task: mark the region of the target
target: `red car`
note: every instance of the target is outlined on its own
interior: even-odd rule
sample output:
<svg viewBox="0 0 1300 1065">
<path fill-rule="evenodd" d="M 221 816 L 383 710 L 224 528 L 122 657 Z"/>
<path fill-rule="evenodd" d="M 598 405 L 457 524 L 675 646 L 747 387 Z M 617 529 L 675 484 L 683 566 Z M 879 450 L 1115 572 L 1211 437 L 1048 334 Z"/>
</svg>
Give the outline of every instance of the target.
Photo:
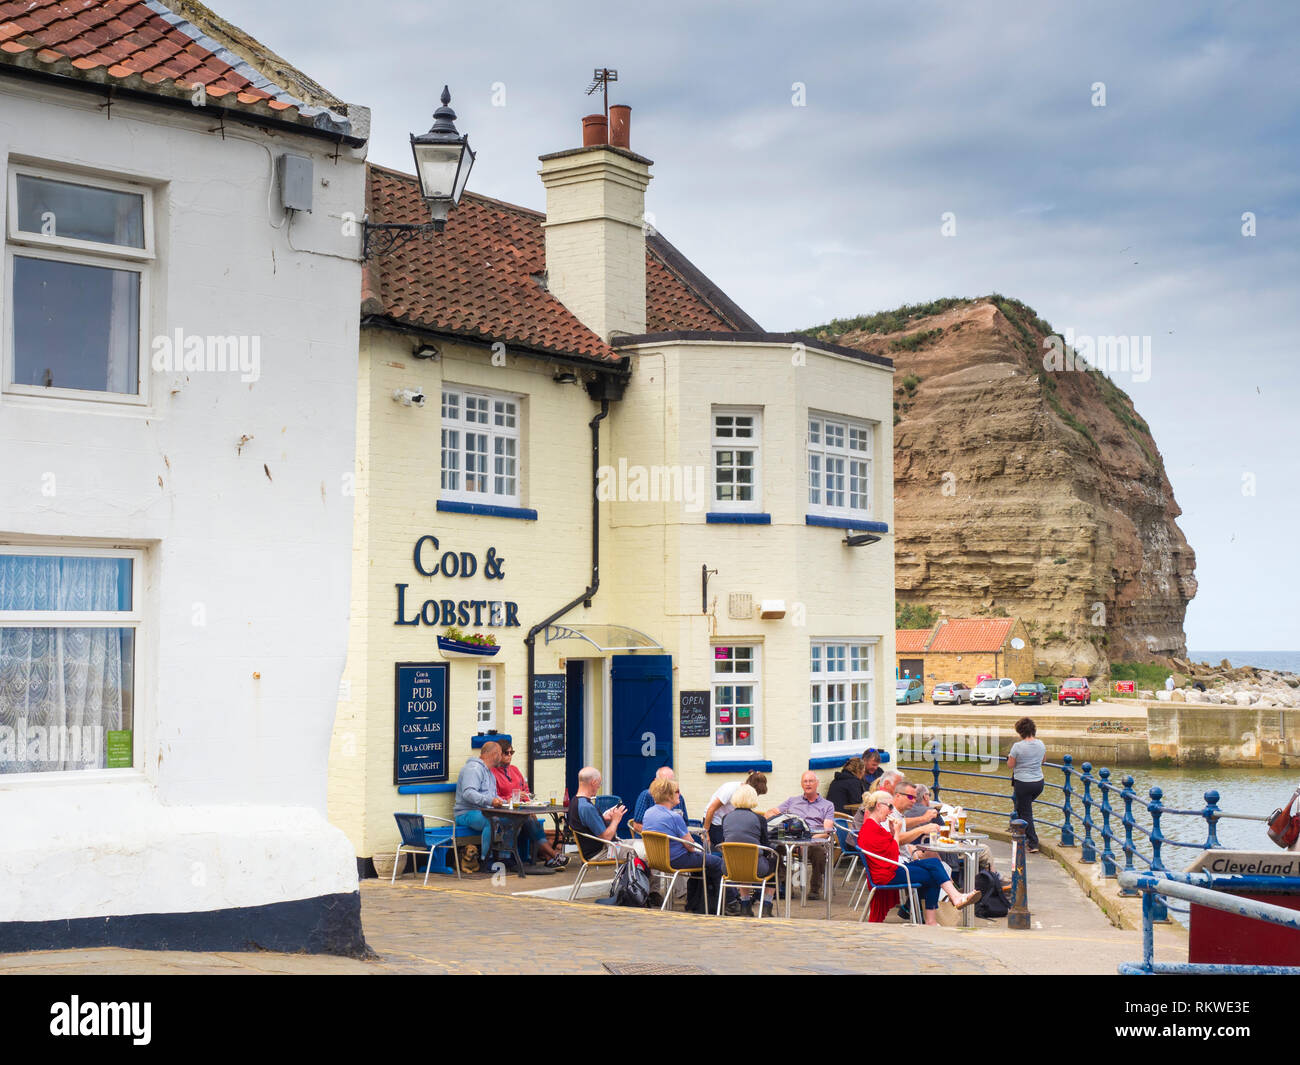
<svg viewBox="0 0 1300 1065">
<path fill-rule="evenodd" d="M 1075 702 L 1086 705 L 1091 703 L 1091 692 L 1088 680 L 1084 678 L 1068 678 L 1062 682 L 1058 694 L 1058 704 L 1063 705 L 1068 702 Z"/>
</svg>

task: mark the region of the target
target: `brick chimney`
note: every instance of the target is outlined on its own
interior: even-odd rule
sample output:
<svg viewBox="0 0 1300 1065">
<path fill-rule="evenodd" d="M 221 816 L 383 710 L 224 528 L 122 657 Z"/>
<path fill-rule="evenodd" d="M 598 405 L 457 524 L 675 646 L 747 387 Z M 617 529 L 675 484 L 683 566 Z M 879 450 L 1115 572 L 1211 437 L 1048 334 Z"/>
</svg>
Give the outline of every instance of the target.
<svg viewBox="0 0 1300 1065">
<path fill-rule="evenodd" d="M 646 332 L 644 195 L 653 162 L 626 148 L 630 108 L 611 107 L 609 124 L 603 115 L 584 118 L 584 147 L 541 156 L 540 176 L 547 192 L 545 239 L 547 282 L 549 290 L 590 329 L 607 341 L 614 336 Z M 615 139 L 621 146 L 608 144 L 610 125 L 615 125 Z"/>
</svg>

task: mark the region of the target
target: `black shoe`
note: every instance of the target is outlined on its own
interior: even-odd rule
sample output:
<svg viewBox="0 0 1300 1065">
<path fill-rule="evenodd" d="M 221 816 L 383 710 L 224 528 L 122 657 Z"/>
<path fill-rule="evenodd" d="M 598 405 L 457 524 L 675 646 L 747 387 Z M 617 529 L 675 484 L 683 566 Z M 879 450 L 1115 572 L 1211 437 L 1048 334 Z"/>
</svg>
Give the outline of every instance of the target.
<svg viewBox="0 0 1300 1065">
<path fill-rule="evenodd" d="M 754 917 L 753 900 L 751 899 L 740 902 L 741 912 L 744 917 Z"/>
<path fill-rule="evenodd" d="M 742 903 L 737 899 L 726 903 L 725 910 L 726 916 L 738 916 L 742 914 L 743 910 Z"/>
</svg>

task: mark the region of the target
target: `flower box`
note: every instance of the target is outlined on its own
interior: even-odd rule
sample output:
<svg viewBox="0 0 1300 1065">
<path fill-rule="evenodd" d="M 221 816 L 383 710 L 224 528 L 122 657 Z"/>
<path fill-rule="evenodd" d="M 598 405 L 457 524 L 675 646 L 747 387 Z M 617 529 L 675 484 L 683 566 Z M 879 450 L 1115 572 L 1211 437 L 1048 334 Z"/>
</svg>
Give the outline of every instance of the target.
<svg viewBox="0 0 1300 1065">
<path fill-rule="evenodd" d="M 491 657 L 499 653 L 500 647 L 495 645 L 486 645 L 451 639 L 443 636 L 437 636 L 438 649 L 445 658 L 474 658 Z"/>
</svg>

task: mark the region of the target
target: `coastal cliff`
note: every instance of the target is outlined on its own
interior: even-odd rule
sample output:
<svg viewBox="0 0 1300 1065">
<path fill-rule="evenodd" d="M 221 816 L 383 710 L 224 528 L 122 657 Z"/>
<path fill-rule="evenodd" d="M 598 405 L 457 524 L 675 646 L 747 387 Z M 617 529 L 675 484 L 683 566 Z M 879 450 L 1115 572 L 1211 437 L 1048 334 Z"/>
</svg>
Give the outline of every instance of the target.
<svg viewBox="0 0 1300 1065">
<path fill-rule="evenodd" d="M 894 483 L 897 598 L 904 603 L 923 604 L 948 615 L 1007 615 L 1023 618 L 1033 639 L 1039 675 L 1100 675 L 1109 662 L 1185 656 L 1184 610 L 1196 591 L 1194 554 L 1175 521 L 1180 512 L 1151 432 L 1126 393 L 1106 375 L 1090 369 L 1044 369 L 1045 342 L 1054 331 L 1025 305 L 996 295 L 974 300 L 943 300 L 808 330 L 824 339 L 890 357 L 896 362 Z"/>
</svg>

